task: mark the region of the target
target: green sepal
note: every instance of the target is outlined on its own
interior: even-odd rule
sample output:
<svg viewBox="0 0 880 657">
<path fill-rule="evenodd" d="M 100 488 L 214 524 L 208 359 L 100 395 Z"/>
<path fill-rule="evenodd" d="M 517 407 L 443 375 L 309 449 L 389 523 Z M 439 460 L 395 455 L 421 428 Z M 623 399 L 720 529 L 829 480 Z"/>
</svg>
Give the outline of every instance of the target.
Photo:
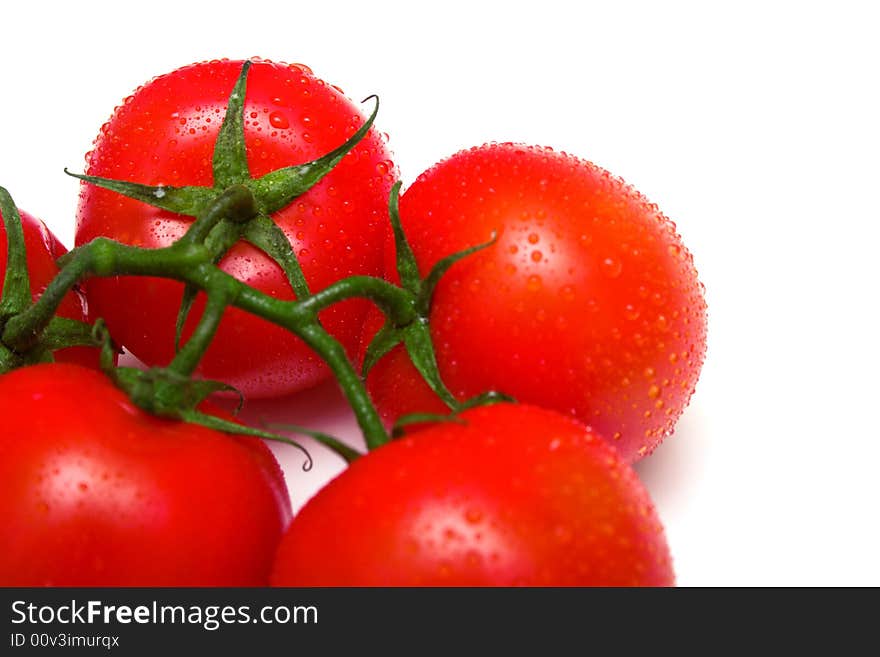
<svg viewBox="0 0 880 657">
<path fill-rule="evenodd" d="M 99 347 L 103 344 L 94 334 L 93 326 L 85 322 L 56 316 L 52 318 L 42 334 L 40 341 L 41 347 L 51 351 L 77 346 L 94 347 Z"/>
<path fill-rule="evenodd" d="M 264 252 L 282 268 L 297 298 L 301 300 L 309 297 L 311 293 L 300 264 L 293 250 L 291 243 L 281 228 L 265 215 L 259 215 L 249 222 L 244 231 L 243 236 L 245 240 Z"/>
<path fill-rule="evenodd" d="M 24 234 L 20 215 L 10 194 L 5 188 L 0 187 L 0 210 L 2 214 L 8 248 L 7 255 L 6 269 L 0 301 L 0 328 L 6 319 L 29 308 L 32 302 L 28 272 L 26 251 Z"/>
<path fill-rule="evenodd" d="M 466 410 L 482 406 L 487 406 L 502 403 L 514 403 L 518 402 L 515 398 L 502 392 L 493 390 L 481 393 L 458 404 L 458 411 L 462 412 Z"/>
<path fill-rule="evenodd" d="M 153 186 L 127 181 L 120 181 L 91 175 L 71 173 L 66 167 L 63 171 L 70 176 L 108 190 L 116 192 L 128 197 L 167 211 L 197 217 L 209 203 L 216 197 L 217 193 L 214 189 L 208 187 L 188 186 L 179 187 L 158 185 Z"/>
<path fill-rule="evenodd" d="M 24 354 L 19 354 L 0 344 L 0 374 L 25 366 L 41 364 L 54 362 L 54 357 L 51 350 L 38 346 L 30 349 Z"/>
<path fill-rule="evenodd" d="M 425 315 L 429 313 L 431 304 L 436 287 L 443 275 L 457 262 L 477 252 L 493 245 L 497 239 L 497 234 L 493 232 L 489 241 L 463 250 L 440 259 L 434 266 L 422 282 L 417 299 L 417 309 L 420 314 Z"/>
<path fill-rule="evenodd" d="M 191 284 L 186 284 L 182 295 L 181 302 L 176 319 L 174 345 L 175 353 L 180 352 L 180 346 L 183 330 L 199 290 Z"/>
<path fill-rule="evenodd" d="M 453 423 L 463 425 L 467 424 L 465 420 L 457 415 L 457 411 L 447 414 L 421 413 L 413 413 L 404 415 L 397 419 L 392 428 L 391 434 L 393 439 L 398 439 L 405 435 L 407 427 L 415 424 L 434 423 Z"/>
<path fill-rule="evenodd" d="M 228 100 L 225 116 L 215 142 L 212 160 L 214 184 L 215 189 L 223 189 L 234 184 L 243 184 L 251 179 L 247 159 L 244 132 L 244 106 L 247 77 L 252 62 L 245 61 Z"/>
<path fill-rule="evenodd" d="M 92 330 L 92 338 L 101 345 L 100 364 L 101 368 L 129 397 L 135 405 L 148 412 L 163 417 L 180 418 L 182 412 L 195 409 L 199 404 L 212 394 L 223 391 L 236 393 L 239 399 L 239 409 L 243 401 L 243 395 L 237 389 L 223 382 L 208 380 L 195 380 L 167 368 L 155 368 L 144 369 L 115 366 L 115 357 L 118 349 L 114 344 L 103 319 L 98 319 Z"/>
<path fill-rule="evenodd" d="M 269 424 L 268 428 L 278 429 L 297 433 L 308 436 L 330 449 L 350 464 L 363 455 L 362 453 L 348 445 L 339 439 L 323 432 L 312 430 L 298 425 L 282 424 Z"/>
<path fill-rule="evenodd" d="M 122 351 L 113 341 L 105 322 L 102 318 L 98 318 L 95 322 L 92 328 L 92 337 L 100 347 L 99 365 L 102 371 L 113 379 L 116 366 L 116 355 Z"/>
<path fill-rule="evenodd" d="M 403 329 L 386 322 L 375 335 L 366 349 L 361 370 L 361 377 L 365 380 L 369 372 L 378 361 L 404 340 Z"/>
<path fill-rule="evenodd" d="M 414 254 L 404 232 L 399 213 L 399 191 L 402 184 L 398 181 L 392 187 L 389 198 L 389 215 L 392 226 L 396 251 L 396 264 L 402 287 L 420 297 L 422 289 L 422 281 Z"/>
<path fill-rule="evenodd" d="M 16 354 L 0 342 L 0 375 L 4 374 L 20 367 L 23 363 L 22 359 Z"/>
<path fill-rule="evenodd" d="M 407 351 L 413 364 L 429 386 L 450 409 L 457 410 L 458 402 L 454 396 L 448 389 L 440 376 L 427 321 L 423 320 L 417 320 L 403 329 L 404 341 Z"/>
<path fill-rule="evenodd" d="M 370 96 L 365 100 L 376 99 L 374 109 L 366 121 L 345 143 L 316 160 L 300 165 L 290 166 L 273 171 L 249 183 L 257 202 L 264 213 L 271 214 L 285 207 L 297 197 L 306 192 L 339 163 L 366 135 L 373 124 L 379 109 L 378 97 Z"/>
<path fill-rule="evenodd" d="M 515 399 L 505 394 L 494 391 L 489 391 L 478 395 L 458 404 L 456 409 L 447 414 L 425 413 L 413 413 L 404 415 L 397 419 L 392 428 L 392 438 L 396 439 L 405 435 L 407 427 L 416 424 L 448 422 L 464 425 L 468 423 L 459 415 L 463 412 L 473 408 L 501 403 L 515 403 Z"/>
<path fill-rule="evenodd" d="M 306 461 L 301 468 L 305 471 L 309 471 L 313 465 L 312 457 L 305 447 L 299 443 L 287 437 L 225 420 L 193 409 L 188 409 L 180 412 L 179 419 L 192 424 L 197 424 L 218 431 L 229 434 L 260 438 L 282 443 L 299 449 L 306 457 Z"/>
<path fill-rule="evenodd" d="M 166 368 L 152 368 L 144 370 L 128 367 L 118 367 L 113 369 L 113 377 L 119 387 L 126 391 L 135 404 L 148 412 L 164 417 L 179 417 L 182 410 L 193 409 L 213 393 L 224 391 L 237 392 L 233 387 L 219 381 L 203 380 L 194 380 L 178 374 Z"/>
</svg>

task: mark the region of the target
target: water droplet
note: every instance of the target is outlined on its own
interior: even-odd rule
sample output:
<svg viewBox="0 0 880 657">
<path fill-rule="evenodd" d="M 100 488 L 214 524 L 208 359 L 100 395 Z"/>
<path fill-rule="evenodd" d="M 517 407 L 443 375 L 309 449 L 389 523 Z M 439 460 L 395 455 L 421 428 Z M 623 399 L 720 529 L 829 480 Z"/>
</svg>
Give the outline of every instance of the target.
<svg viewBox="0 0 880 657">
<path fill-rule="evenodd" d="M 542 286 L 541 276 L 533 275 L 528 277 L 527 284 L 527 289 L 532 292 L 536 292 L 541 290 Z"/>
<path fill-rule="evenodd" d="M 377 172 L 381 175 L 385 175 L 389 172 L 389 168 L 387 162 L 382 161 L 376 164 L 376 168 Z"/>
<path fill-rule="evenodd" d="M 285 129 L 289 127 L 289 121 L 286 116 L 282 113 L 277 111 L 273 111 L 269 116 L 269 120 L 271 125 L 276 128 L 281 129 Z"/>
<path fill-rule="evenodd" d="M 537 244 L 538 243 L 540 239 L 539 235 L 535 233 L 531 233 L 528 237 L 528 239 L 529 243 L 533 244 Z"/>
<path fill-rule="evenodd" d="M 659 397 L 661 391 L 660 387 L 655 384 L 651 385 L 648 391 L 648 397 L 652 399 Z"/>
<path fill-rule="evenodd" d="M 636 307 L 631 304 L 627 304 L 624 309 L 624 314 L 627 320 L 637 320 L 640 315 L 640 311 Z"/>
<path fill-rule="evenodd" d="M 622 273 L 622 265 L 619 261 L 607 256 L 601 263 L 601 269 L 604 275 L 610 278 L 617 278 Z"/>
<path fill-rule="evenodd" d="M 535 262 L 539 262 L 543 259 L 543 255 L 541 251 L 537 250 L 536 250 L 531 253 L 531 260 Z"/>
<path fill-rule="evenodd" d="M 667 248 L 669 255 L 675 258 L 681 258 L 681 248 L 677 245 L 672 244 Z"/>
</svg>

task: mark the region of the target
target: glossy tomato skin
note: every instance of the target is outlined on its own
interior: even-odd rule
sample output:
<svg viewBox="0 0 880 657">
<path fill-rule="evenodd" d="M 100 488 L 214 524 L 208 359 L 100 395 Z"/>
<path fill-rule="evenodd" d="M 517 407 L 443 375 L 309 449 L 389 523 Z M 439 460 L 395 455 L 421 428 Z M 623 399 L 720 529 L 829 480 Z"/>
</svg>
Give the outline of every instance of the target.
<svg viewBox="0 0 880 657">
<path fill-rule="evenodd" d="M 88 174 L 154 185 L 212 185 L 212 153 L 230 92 L 241 69 L 241 61 L 214 61 L 191 65 L 154 79 L 127 98 L 103 127 L 87 160 Z M 383 137 L 374 129 L 316 186 L 272 217 L 292 242 L 311 290 L 319 290 L 351 274 L 382 275 L 382 239 L 386 229 L 388 194 L 396 173 Z M 361 112 L 336 88 L 315 77 L 307 67 L 258 61 L 250 68 L 245 105 L 245 139 L 250 172 L 253 177 L 318 158 L 342 144 L 365 121 Z M 277 396 L 305 388 L 329 376 L 329 371 L 303 343 L 282 329 L 250 314 L 229 308 L 199 370 L 204 376 L 231 384 L 250 397 Z M 105 318 L 114 338 L 145 363 L 163 365 L 173 357 L 174 327 L 183 287 L 178 283 L 159 279 L 124 277 L 89 281 L 90 315 Z M 91 186 L 83 185 L 78 213 L 76 244 L 101 236 L 144 247 L 165 247 L 182 235 L 191 220 Z M 241 242 L 221 262 L 222 269 L 275 298 L 295 298 L 280 268 L 255 248 Z M 340 302 L 320 315 L 321 323 L 351 351 L 355 351 L 367 306 L 362 300 Z M 185 333 L 191 331 L 202 310 L 201 296 Z"/>
<path fill-rule="evenodd" d="M 19 209 L 25 241 L 28 273 L 33 301 L 37 301 L 59 270 L 55 260 L 68 251 L 43 222 L 24 211 Z M 86 319 L 85 299 L 78 290 L 74 290 L 64 297 L 57 311 L 57 316 L 82 321 Z M 98 366 L 98 352 L 92 348 L 74 347 L 57 351 L 54 358 L 61 362 L 72 362 L 94 367 Z M 6 272 L 8 248 L 5 230 L 0 214 L 0 289 Z"/>
<path fill-rule="evenodd" d="M 648 496 L 631 469 L 610 446 L 578 422 L 554 412 L 534 407 L 505 404 L 471 410 L 463 414 L 465 424 L 449 423 L 435 425 L 387 445 L 357 461 L 310 500 L 293 521 L 280 546 L 271 582 L 283 586 L 590 586 L 662 586 L 675 584 L 671 560 L 664 533 Z"/>
<path fill-rule="evenodd" d="M 71 585 L 76 586 L 155 586 L 266 585 L 275 548 L 290 517 L 290 504 L 282 473 L 270 450 L 257 439 L 232 437 L 200 427 L 153 417 L 138 409 L 100 373 L 73 365 L 54 364 L 23 368 L 0 377 L 0 513 L 4 519 L 0 527 L 0 584 L 7 586 Z"/>
<path fill-rule="evenodd" d="M 464 399 L 489 389 L 502 390 L 522 402 L 544 406 L 576 417 L 610 440 L 628 461 L 649 454 L 671 430 L 694 390 L 706 349 L 706 303 L 694 265 L 672 222 L 635 190 L 592 163 L 548 149 L 512 144 L 491 144 L 461 152 L 427 170 L 404 192 L 399 205 L 402 222 L 423 274 L 442 257 L 488 240 L 497 232 L 496 244 L 455 264 L 437 287 L 429 320 L 442 376 L 454 394 Z M 367 384 L 386 421 L 414 411 L 438 411 L 443 408 L 420 379 L 400 347 L 374 367 Z M 386 273 L 394 277 L 394 244 L 387 248 Z M 380 324 L 376 315 L 370 317 L 365 335 L 371 337 Z"/>
</svg>

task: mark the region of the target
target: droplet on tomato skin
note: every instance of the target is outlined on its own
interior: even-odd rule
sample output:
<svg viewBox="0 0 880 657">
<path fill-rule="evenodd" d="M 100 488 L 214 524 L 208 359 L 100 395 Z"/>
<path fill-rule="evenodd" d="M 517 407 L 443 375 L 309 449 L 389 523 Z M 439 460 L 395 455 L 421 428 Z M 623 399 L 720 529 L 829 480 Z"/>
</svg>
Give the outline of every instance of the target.
<svg viewBox="0 0 880 657">
<path fill-rule="evenodd" d="M 531 275 L 527 280 L 527 287 L 528 291 L 533 292 L 539 292 L 542 288 L 542 280 L 540 276 L 536 275 Z"/>
<path fill-rule="evenodd" d="M 631 304 L 626 304 L 624 311 L 624 315 L 627 320 L 633 321 L 639 318 L 640 312 L 638 308 Z"/>
<path fill-rule="evenodd" d="M 601 263 L 601 270 L 604 275 L 612 279 L 620 276 L 623 266 L 618 260 L 607 256 Z"/>
<path fill-rule="evenodd" d="M 270 125 L 276 128 L 281 129 L 285 129 L 289 127 L 289 121 L 286 116 L 282 113 L 277 111 L 273 111 L 269 116 Z"/>
</svg>

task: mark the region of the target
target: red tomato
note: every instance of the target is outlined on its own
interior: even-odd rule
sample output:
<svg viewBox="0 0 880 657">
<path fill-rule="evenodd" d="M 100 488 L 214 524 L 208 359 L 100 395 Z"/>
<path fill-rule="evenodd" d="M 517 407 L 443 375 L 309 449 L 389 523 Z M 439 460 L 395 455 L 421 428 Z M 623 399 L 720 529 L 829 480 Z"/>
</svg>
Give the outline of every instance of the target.
<svg viewBox="0 0 880 657">
<path fill-rule="evenodd" d="M 19 209 L 24 235 L 30 286 L 33 300 L 37 300 L 58 272 L 55 260 L 68 251 L 40 220 Z M 78 363 L 95 367 L 98 363 L 98 353 L 95 349 L 75 347 L 57 351 L 55 357 L 58 361 Z M 83 321 L 86 317 L 84 299 L 78 291 L 72 291 L 63 300 L 57 311 L 58 316 Z M 4 227 L 0 216 L 0 290 L 6 271 L 8 246 Z"/>
<path fill-rule="evenodd" d="M 187 66 L 153 80 L 131 95 L 103 127 L 88 158 L 87 174 L 153 185 L 213 185 L 212 153 L 228 99 L 243 62 L 213 61 Z M 374 129 L 316 186 L 272 217 L 290 239 L 312 290 L 319 290 L 344 277 L 355 274 L 382 275 L 382 239 L 386 229 L 388 194 L 396 172 L 382 137 Z M 316 78 L 306 66 L 255 62 L 249 73 L 245 107 L 245 138 L 251 176 L 258 177 L 279 168 L 311 161 L 339 146 L 363 124 L 364 117 L 339 89 Z M 304 344 L 283 329 L 232 307 L 226 314 L 199 370 L 203 376 L 228 382 L 250 397 L 277 396 L 307 387 L 329 377 L 329 370 Z M 158 279 L 125 277 L 87 282 L 91 317 L 104 317 L 114 338 L 147 364 L 164 365 L 173 357 L 175 323 L 182 292 L 181 283 Z M 181 236 L 192 220 L 84 184 L 78 214 L 77 245 L 102 235 L 144 248 L 167 246 Z M 220 263 L 226 272 L 276 298 L 295 298 L 280 268 L 258 249 L 241 242 Z M 367 305 L 355 299 L 336 305 L 319 316 L 324 326 L 350 350 L 356 349 Z M 197 301 L 185 334 L 192 330 L 203 306 Z"/>
<path fill-rule="evenodd" d="M 438 285 L 429 317 L 441 375 L 453 393 L 463 399 L 494 388 L 523 401 L 573 415 L 608 438 L 629 462 L 649 453 L 670 432 L 694 390 L 706 349 L 706 304 L 691 257 L 678 236 L 674 225 L 639 193 L 595 165 L 549 149 L 510 144 L 492 144 L 460 152 L 423 173 L 404 194 L 399 205 L 402 223 L 423 274 L 442 257 L 489 240 L 497 232 L 496 244 L 455 264 Z M 406 413 L 444 409 L 420 378 L 400 347 L 373 368 L 367 384 L 387 421 Z M 394 272 L 394 249 L 387 249 L 386 271 Z M 373 317 L 365 334 L 370 337 L 381 324 Z"/>
<path fill-rule="evenodd" d="M 467 424 L 441 423 L 391 443 L 357 461 L 310 500 L 293 521 L 280 546 L 271 582 L 282 586 L 587 585 L 673 585 L 674 577 L 665 536 L 648 496 L 630 467 L 602 440 L 573 419 L 536 407 L 503 404 L 470 410 L 462 415 Z"/>
<path fill-rule="evenodd" d="M 72 365 L 53 364 L 22 368 L 0 377 L 0 517 L 0 584 L 7 586 L 60 585 L 171 585 L 266 585 L 275 549 L 290 516 L 290 504 L 281 470 L 268 448 L 259 440 L 225 435 L 205 428 L 151 416 L 138 409 L 100 373 Z"/>
</svg>

